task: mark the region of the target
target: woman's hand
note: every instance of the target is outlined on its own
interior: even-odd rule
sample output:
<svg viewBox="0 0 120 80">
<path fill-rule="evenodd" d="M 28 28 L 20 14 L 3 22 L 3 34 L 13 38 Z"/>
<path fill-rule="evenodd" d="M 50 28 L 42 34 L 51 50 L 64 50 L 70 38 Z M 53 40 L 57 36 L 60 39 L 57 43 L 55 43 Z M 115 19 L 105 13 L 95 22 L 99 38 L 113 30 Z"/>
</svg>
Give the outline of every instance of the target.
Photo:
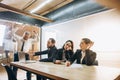
<svg viewBox="0 0 120 80">
<path fill-rule="evenodd" d="M 72 50 L 72 48 L 71 47 L 67 47 L 66 51 L 67 50 Z"/>
<path fill-rule="evenodd" d="M 66 61 L 65 65 L 67 66 L 67 67 L 71 65 L 70 61 Z"/>
<path fill-rule="evenodd" d="M 56 64 L 61 64 L 61 61 L 60 60 L 56 60 L 55 63 Z"/>
</svg>

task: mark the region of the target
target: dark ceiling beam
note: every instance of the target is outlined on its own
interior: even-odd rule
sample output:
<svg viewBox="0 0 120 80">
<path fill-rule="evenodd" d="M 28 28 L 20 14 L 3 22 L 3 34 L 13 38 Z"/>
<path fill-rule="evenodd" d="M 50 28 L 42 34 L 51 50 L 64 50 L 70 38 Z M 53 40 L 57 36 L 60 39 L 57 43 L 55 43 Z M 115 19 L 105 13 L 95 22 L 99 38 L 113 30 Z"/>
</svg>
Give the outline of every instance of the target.
<svg viewBox="0 0 120 80">
<path fill-rule="evenodd" d="M 31 5 L 37 1 L 38 0 L 33 0 L 29 2 L 27 2 L 29 3 L 25 5 L 22 10 L 24 10 L 31 6 Z"/>
<path fill-rule="evenodd" d="M 116 8 L 120 10 L 120 0 L 96 0 L 97 2 L 107 7 L 112 8 Z"/>
<path fill-rule="evenodd" d="M 0 12 L 0 20 L 6 20 L 16 22 L 24 23 L 25 24 L 36 25 L 40 27 L 42 26 L 43 22 L 43 21 L 33 18 L 23 15 L 11 12 L 12 11 L 4 11 Z"/>
<path fill-rule="evenodd" d="M 12 12 L 13 12 L 24 15 L 37 19 L 43 21 L 48 22 L 52 22 L 54 21 L 50 19 L 39 15 L 29 13 L 19 9 L 12 7 L 2 3 L 0 3 L 0 7 L 8 10 Z"/>
<path fill-rule="evenodd" d="M 0 0 L 1 3 L 2 0 Z"/>
</svg>

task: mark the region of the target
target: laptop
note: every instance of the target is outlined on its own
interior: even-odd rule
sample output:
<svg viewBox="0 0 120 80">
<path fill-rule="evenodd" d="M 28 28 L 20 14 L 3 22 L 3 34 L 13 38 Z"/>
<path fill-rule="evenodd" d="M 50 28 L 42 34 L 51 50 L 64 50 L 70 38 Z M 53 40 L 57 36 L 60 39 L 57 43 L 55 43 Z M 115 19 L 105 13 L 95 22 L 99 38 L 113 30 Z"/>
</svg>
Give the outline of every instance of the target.
<svg viewBox="0 0 120 80">
<path fill-rule="evenodd" d="M 25 55 L 25 53 L 23 52 L 19 52 L 18 54 L 19 62 L 26 62 Z"/>
<path fill-rule="evenodd" d="M 18 53 L 19 58 L 19 62 L 26 63 L 35 63 L 37 61 L 33 60 L 26 60 L 25 55 L 27 53 L 21 52 Z"/>
</svg>

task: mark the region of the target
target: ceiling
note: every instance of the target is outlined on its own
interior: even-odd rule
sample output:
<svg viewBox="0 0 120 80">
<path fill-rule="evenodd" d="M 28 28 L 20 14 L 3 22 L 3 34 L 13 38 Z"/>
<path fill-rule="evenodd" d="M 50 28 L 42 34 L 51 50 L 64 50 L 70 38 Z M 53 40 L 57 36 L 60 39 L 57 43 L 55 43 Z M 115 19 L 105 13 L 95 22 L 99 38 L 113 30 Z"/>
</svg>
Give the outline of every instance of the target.
<svg viewBox="0 0 120 80">
<path fill-rule="evenodd" d="M 0 18 L 3 19 L 11 20 L 20 22 L 29 23 L 35 25 L 36 25 L 36 24 L 41 26 L 44 25 L 48 24 L 52 24 L 60 22 L 68 21 L 69 20 L 78 18 L 89 15 L 106 10 L 106 8 L 105 7 L 100 5 L 93 0 L 0 0 L 0 3 L 7 5 L 7 8 L 11 7 L 16 9 L 15 10 L 19 11 L 18 13 L 15 14 L 14 11 L 10 11 L 6 9 L 0 8 Z M 19 16 L 19 12 L 22 12 L 23 13 L 22 15 L 20 14 Z M 38 17 L 43 18 L 43 19 L 39 19 Z M 28 14 L 28 17 L 25 15 Z M 44 19 L 46 19 L 47 17 L 47 21 L 45 20 Z"/>
<path fill-rule="evenodd" d="M 120 12 L 120 0 L 94 0 L 101 4 L 108 7 L 113 8 L 117 8 Z"/>
<path fill-rule="evenodd" d="M 92 0 L 74 0 L 74 1 L 69 4 L 68 4 L 64 6 L 63 7 L 51 12 L 50 13 L 45 15 L 47 17 L 55 21 L 51 23 L 43 23 L 43 26 L 46 26 L 55 24 L 71 20 L 79 18 L 90 15 L 104 11 L 108 10 L 109 9 L 97 3 L 96 1 Z"/>
<path fill-rule="evenodd" d="M 35 14 L 44 15 L 48 13 L 61 7 L 73 1 L 74 0 L 1 0 L 1 3 L 5 4 L 18 9 L 31 13 Z M 4 9 L 0 9 L 0 11 L 4 11 Z"/>
<path fill-rule="evenodd" d="M 1 0 L 1 3 L 7 4 L 8 5 L 19 9 L 23 9 L 23 7 L 31 1 L 33 0 Z M 4 11 L 6 9 L 0 8 L 0 11 Z M 23 5 L 20 5 L 21 4 Z"/>
</svg>

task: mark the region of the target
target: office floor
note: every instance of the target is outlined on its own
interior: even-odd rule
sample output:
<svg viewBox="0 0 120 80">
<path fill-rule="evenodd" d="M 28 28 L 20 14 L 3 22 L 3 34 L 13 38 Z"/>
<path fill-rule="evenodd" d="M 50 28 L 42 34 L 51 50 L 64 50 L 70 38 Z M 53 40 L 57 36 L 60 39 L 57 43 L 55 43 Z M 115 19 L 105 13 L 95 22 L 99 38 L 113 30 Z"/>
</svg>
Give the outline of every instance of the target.
<svg viewBox="0 0 120 80">
<path fill-rule="evenodd" d="M 6 71 L 5 70 L 1 65 L 0 67 L 0 80 L 8 80 Z M 22 70 L 19 69 L 18 72 L 18 80 L 22 80 L 26 79 L 26 72 Z M 36 77 L 33 73 L 32 76 L 32 80 L 36 80 Z M 20 75 L 20 76 L 19 77 L 19 75 Z"/>
</svg>

